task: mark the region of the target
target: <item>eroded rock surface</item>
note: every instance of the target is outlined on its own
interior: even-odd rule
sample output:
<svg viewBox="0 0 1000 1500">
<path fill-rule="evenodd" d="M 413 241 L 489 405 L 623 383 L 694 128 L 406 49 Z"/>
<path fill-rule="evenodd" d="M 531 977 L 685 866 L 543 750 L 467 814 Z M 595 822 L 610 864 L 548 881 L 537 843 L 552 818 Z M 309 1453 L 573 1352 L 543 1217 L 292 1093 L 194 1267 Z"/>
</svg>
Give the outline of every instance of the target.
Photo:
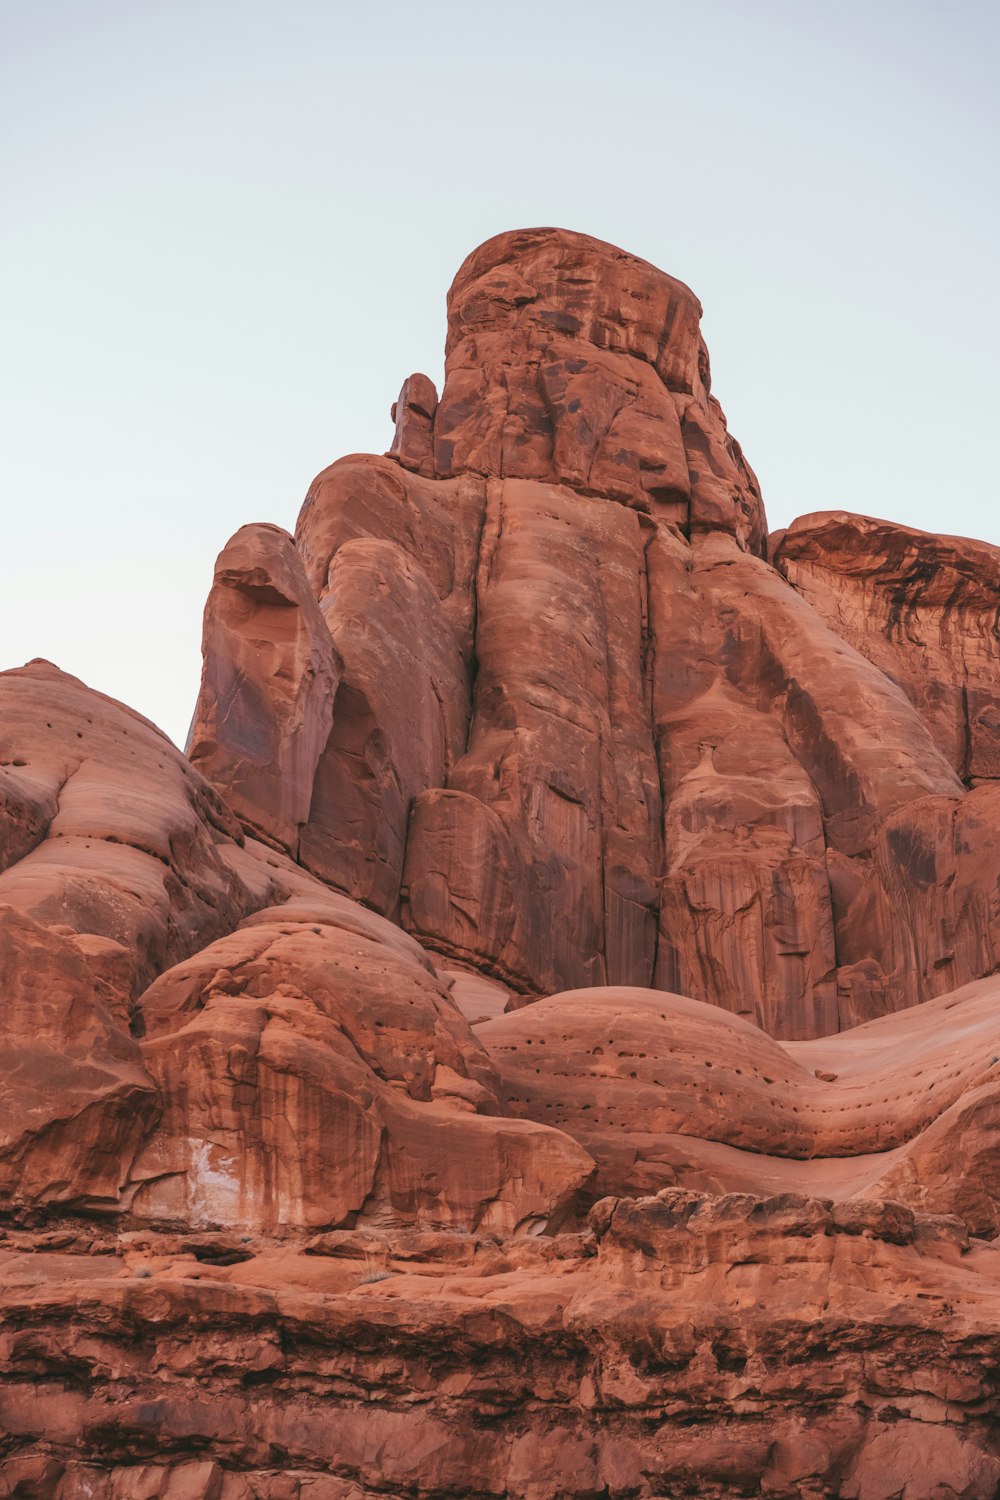
<svg viewBox="0 0 1000 1500">
<path fill-rule="evenodd" d="M 819 1037 L 992 973 L 991 919 L 979 900 L 961 894 L 942 916 L 911 889 L 933 865 L 938 889 L 951 862 L 958 892 L 984 881 L 994 855 L 965 799 L 991 772 L 1000 730 L 993 706 L 999 574 L 993 549 L 837 513 L 799 520 L 768 548 L 760 492 L 712 392 L 697 298 L 679 282 L 612 246 L 561 230 L 531 230 L 498 236 L 469 257 L 451 287 L 444 390 L 414 374 L 393 407 L 397 433 L 387 456 L 342 458 L 314 481 L 296 527 L 296 548 L 338 664 L 335 697 L 311 674 L 312 730 L 290 735 L 289 683 L 306 688 L 301 646 L 274 673 L 270 698 L 255 611 L 226 609 L 233 571 L 224 557 L 206 616 L 206 674 L 196 720 L 197 759 L 224 792 L 247 784 L 247 753 L 209 730 L 222 719 L 268 747 L 261 785 L 287 765 L 271 819 L 232 797 L 247 829 L 274 837 L 323 881 L 406 925 L 430 951 L 507 987 L 520 1001 L 585 985 L 649 985 L 720 1005 L 785 1038 Z M 281 618 L 314 643 L 317 617 L 296 573 L 296 607 Z M 977 827 L 971 846 L 945 829 L 949 815 Z M 220 712 L 223 677 L 237 698 Z"/>
<path fill-rule="evenodd" d="M 0 1144 L 3 1201 L 14 1210 L 102 1211 L 132 1220 L 258 1232 L 362 1222 L 427 1224 L 505 1232 L 558 1222 L 592 1172 L 593 1161 L 573 1140 L 504 1115 L 494 1067 L 428 956 L 397 927 L 324 886 L 278 853 L 244 836 L 217 794 L 151 724 L 44 663 L 0 675 L 2 732 L 16 740 L 19 778 L 53 814 L 36 844 L 0 874 L 0 969 L 6 986 L 2 1041 L 5 1077 Z"/>
<path fill-rule="evenodd" d="M 292 538 L 274 526 L 243 526 L 219 556 L 204 621 L 204 666 L 198 713 L 193 722 L 186 752 L 194 765 L 217 785 L 247 827 L 296 857 L 300 833 L 309 816 L 316 768 L 330 732 L 340 664 Z"/>
<path fill-rule="evenodd" d="M 849 1212 L 801 1195 L 708 1197 L 669 1188 L 651 1198 L 601 1200 L 580 1232 L 499 1243 L 457 1235 L 320 1234 L 303 1248 L 144 1233 L 111 1243 L 89 1226 L 53 1245 L 42 1235 L 13 1230 L 0 1249 L 5 1380 L 0 1390 L 0 1424 L 16 1445 L 0 1462 L 6 1493 L 58 1499 L 192 1496 L 192 1500 L 357 1500 L 374 1495 L 442 1500 L 463 1493 L 531 1500 L 654 1497 L 687 1492 L 720 1500 L 763 1493 L 789 1497 L 993 1496 L 1000 1478 L 997 1426 L 998 1250 L 967 1238 L 960 1224 L 876 1203 Z"/>
<path fill-rule="evenodd" d="M 916 707 L 943 753 L 964 781 L 1000 776 L 1000 634 L 1000 549 L 968 539 L 932 535 L 903 526 L 839 511 L 800 517 L 785 533 L 775 553 L 775 564 L 839 634 L 899 685 Z"/>
<path fill-rule="evenodd" d="M 1000 985 L 995 979 L 820 1041 L 780 1043 L 737 1017 L 680 996 L 630 989 L 590 989 L 558 995 L 476 1025 L 476 1033 L 498 1066 L 504 1100 L 516 1115 L 553 1125 L 583 1143 L 599 1165 L 592 1192 L 636 1193 L 676 1183 L 706 1192 L 805 1192 L 842 1201 L 884 1196 L 926 1211 L 959 1215 L 973 1232 L 991 1237 L 1000 1232 Z"/>
<path fill-rule="evenodd" d="M 203 678 L 186 760 L 150 723 L 41 661 L 0 677 L 0 1495 L 50 1500 L 418 1500 L 770 1495 L 779 1500 L 994 1500 L 1000 1489 L 1000 933 L 999 556 L 993 548 L 837 512 L 804 518 L 769 540 L 759 488 L 712 392 L 697 300 L 687 287 L 615 247 L 558 229 L 501 234 L 468 257 L 451 288 L 444 388 L 414 374 L 401 387 L 388 454 L 342 457 L 313 481 L 293 536 L 267 524 L 244 527 L 221 553 L 205 614 Z"/>
</svg>

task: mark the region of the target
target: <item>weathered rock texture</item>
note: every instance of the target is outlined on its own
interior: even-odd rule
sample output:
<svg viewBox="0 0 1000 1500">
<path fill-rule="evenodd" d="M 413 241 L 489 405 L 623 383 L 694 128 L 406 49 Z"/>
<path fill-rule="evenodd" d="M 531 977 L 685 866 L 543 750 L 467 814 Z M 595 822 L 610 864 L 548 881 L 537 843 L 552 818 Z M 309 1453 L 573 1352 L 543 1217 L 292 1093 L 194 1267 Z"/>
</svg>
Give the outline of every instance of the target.
<svg viewBox="0 0 1000 1500">
<path fill-rule="evenodd" d="M 801 517 L 785 532 L 776 550 L 775 564 L 835 630 L 901 688 L 923 718 L 942 752 L 964 782 L 1000 776 L 1000 550 L 984 543 L 926 533 L 869 518 L 837 512 Z"/>
<path fill-rule="evenodd" d="M 976 1235 L 1000 1235 L 1000 982 L 994 979 L 821 1041 L 780 1043 L 725 1011 L 677 996 L 630 989 L 592 989 L 549 997 L 531 1007 L 478 1024 L 475 1031 L 499 1067 L 504 1101 L 514 1114 L 559 1128 L 583 1144 L 598 1164 L 592 1191 L 627 1194 L 679 1185 L 709 1192 L 806 1192 L 840 1201 L 887 1197 L 921 1211 L 957 1215 Z"/>
<path fill-rule="evenodd" d="M 205 615 L 203 679 L 186 759 L 148 722 L 40 661 L 0 678 L 0 1500 L 362 1500 L 730 1497 L 995 1500 L 1000 1488 L 1000 649 L 1000 553 L 839 513 L 805 518 L 769 540 L 759 490 L 712 393 L 696 298 L 685 286 L 613 247 L 561 230 L 503 234 L 470 256 L 452 286 L 444 390 L 417 374 L 402 385 L 389 454 L 341 458 L 313 482 L 293 536 L 267 525 L 244 526 L 221 554 Z"/>
<path fill-rule="evenodd" d="M 400 1222 L 506 1233 L 556 1223 L 593 1170 L 592 1159 L 567 1136 L 514 1118 L 499 1102 L 499 1074 L 426 954 L 397 927 L 324 886 L 277 853 L 245 837 L 216 793 L 151 724 L 42 662 L 0 676 L 0 757 L 9 773 L 11 823 L 32 826 L 34 840 L 0 872 L 0 971 L 4 982 L 0 1186 L 8 1210 L 127 1215 L 128 1220 L 260 1232 L 345 1224 Z"/>
<path fill-rule="evenodd" d="M 1000 743 L 995 687 L 1000 574 L 994 549 L 837 514 L 794 523 L 769 563 L 761 495 L 712 393 L 696 298 L 686 287 L 634 257 L 579 235 L 543 229 L 499 236 L 469 257 L 451 288 L 444 392 L 413 375 L 395 405 L 396 436 L 387 458 L 343 458 L 314 482 L 295 530 L 307 588 L 281 546 L 283 606 L 273 654 L 259 650 L 261 603 L 252 606 L 227 548 L 206 613 L 206 670 L 191 752 L 251 830 L 277 843 L 323 880 L 404 926 L 448 962 L 501 983 L 522 1001 L 556 990 L 603 984 L 651 986 L 718 1004 L 787 1039 L 824 1035 L 993 973 L 993 919 L 982 894 L 995 864 L 985 790 Z M 322 658 L 316 603 L 334 650 Z"/>
<path fill-rule="evenodd" d="M 516 1496 L 521 1500 L 696 1496 L 992 1497 L 1000 1480 L 1000 1451 L 996 1426 L 999 1250 L 967 1240 L 956 1221 L 909 1215 L 878 1204 L 849 1214 L 802 1196 L 709 1198 L 670 1188 L 652 1199 L 603 1199 L 581 1233 L 501 1244 L 454 1235 L 319 1235 L 306 1249 L 234 1245 L 220 1237 L 135 1234 L 122 1244 L 85 1229 L 52 1246 L 42 1236 L 13 1231 L 0 1252 L 5 1380 L 0 1390 L 0 1422 L 14 1450 L 0 1464 L 7 1495 L 174 1500 L 360 1500 L 364 1497 Z"/>
<path fill-rule="evenodd" d="M 317 765 L 330 733 L 340 662 L 291 537 L 274 526 L 252 525 L 241 528 L 219 557 L 204 624 L 204 664 L 200 702 L 205 708 L 192 725 L 187 752 L 193 764 L 223 791 L 230 805 L 250 830 L 295 854 L 301 829 L 309 817 Z"/>
</svg>

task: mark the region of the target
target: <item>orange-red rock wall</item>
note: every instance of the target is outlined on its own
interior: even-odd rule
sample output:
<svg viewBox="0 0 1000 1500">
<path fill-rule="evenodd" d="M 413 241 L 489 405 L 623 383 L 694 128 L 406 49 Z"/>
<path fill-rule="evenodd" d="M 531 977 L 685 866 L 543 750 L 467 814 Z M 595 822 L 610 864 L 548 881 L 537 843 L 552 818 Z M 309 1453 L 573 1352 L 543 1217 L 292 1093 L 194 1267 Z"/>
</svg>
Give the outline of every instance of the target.
<svg viewBox="0 0 1000 1500">
<path fill-rule="evenodd" d="M 190 751 L 252 830 L 270 837 L 323 880 L 404 925 L 441 957 L 500 982 L 520 1001 L 562 988 L 623 983 L 680 991 L 747 1016 L 778 1037 L 820 1036 L 993 972 L 993 916 L 974 895 L 995 863 L 982 788 L 1000 762 L 1000 709 L 995 688 L 1000 576 L 993 550 L 843 516 L 795 523 L 769 562 L 761 494 L 712 392 L 697 300 L 685 286 L 620 250 L 559 230 L 501 235 L 468 258 L 451 288 L 445 386 L 440 398 L 424 375 L 403 384 L 389 456 L 342 458 L 313 483 L 295 531 L 296 555 L 261 532 L 256 583 L 248 560 L 235 615 L 233 559 L 224 552 L 206 616 L 206 671 Z M 266 657 L 258 650 L 266 590 L 282 604 Z"/>
</svg>

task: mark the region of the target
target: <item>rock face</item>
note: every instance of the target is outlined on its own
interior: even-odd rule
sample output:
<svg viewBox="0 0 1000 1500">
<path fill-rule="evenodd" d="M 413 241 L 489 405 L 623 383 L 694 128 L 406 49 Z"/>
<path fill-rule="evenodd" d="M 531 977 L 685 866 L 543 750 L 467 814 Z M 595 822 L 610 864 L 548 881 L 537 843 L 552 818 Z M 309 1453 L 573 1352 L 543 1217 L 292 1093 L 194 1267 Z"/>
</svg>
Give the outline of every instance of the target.
<svg viewBox="0 0 1000 1500">
<path fill-rule="evenodd" d="M 799 517 L 785 533 L 776 551 L 775 564 L 826 621 L 904 691 L 925 721 L 942 753 L 965 783 L 1000 776 L 1000 644 L 1000 549 L 965 539 L 936 536 L 864 517 L 837 512 Z"/>
<path fill-rule="evenodd" d="M 0 874 L 0 969 L 5 981 L 3 1110 L 0 1114 L 0 1183 L 7 1208 L 126 1215 L 129 1221 L 258 1232 L 374 1222 L 505 1232 L 557 1223 L 593 1170 L 591 1157 L 563 1134 L 509 1117 L 499 1102 L 499 1075 L 428 956 L 397 927 L 324 886 L 279 854 L 244 836 L 217 794 L 151 724 L 42 663 L 0 675 L 0 720 L 27 806 L 38 808 L 34 844 Z"/>
<path fill-rule="evenodd" d="M 1000 984 L 992 978 L 906 1013 L 897 1013 L 822 1041 L 778 1043 L 741 1019 L 679 996 L 629 989 L 590 989 L 552 997 L 477 1025 L 476 1032 L 500 1068 L 503 1096 L 512 1113 L 557 1127 L 583 1144 L 599 1165 L 592 1191 L 631 1195 L 676 1185 L 707 1192 L 806 1193 L 840 1202 L 887 1197 L 918 1210 L 959 1216 L 972 1232 L 992 1238 L 1000 1232 Z"/>
<path fill-rule="evenodd" d="M 204 624 L 204 664 L 200 701 L 205 711 L 193 722 L 187 752 L 192 763 L 217 785 L 248 829 L 296 855 L 301 831 L 309 816 L 316 770 L 331 729 L 333 703 L 341 665 L 291 536 L 272 526 L 254 525 L 241 528 L 219 557 Z"/>
<path fill-rule="evenodd" d="M 444 390 L 417 374 L 402 384 L 388 454 L 342 457 L 312 483 L 294 533 L 247 525 L 220 555 L 205 615 L 203 677 L 186 759 L 148 722 L 41 661 L 0 675 L 0 1495 L 52 1500 L 413 1500 L 772 1495 L 777 1500 L 993 1500 L 1000 1491 L 1000 640 L 1000 552 L 838 512 L 804 518 L 769 539 L 759 489 L 712 393 L 697 300 L 685 286 L 617 248 L 557 229 L 501 234 L 467 259 L 451 288 Z"/>
<path fill-rule="evenodd" d="M 89 1227 L 55 1247 L 17 1231 L 0 1252 L 5 1378 L 0 1391 L 0 1423 L 16 1445 L 0 1462 L 7 1495 L 227 1500 L 483 1495 L 535 1500 L 692 1494 L 706 1496 L 992 1497 L 1000 1480 L 996 1426 L 997 1248 L 967 1242 L 960 1224 L 876 1206 L 848 1214 L 803 1196 L 714 1198 L 671 1188 L 651 1198 L 602 1200 L 581 1232 L 499 1245 L 448 1234 L 401 1235 L 390 1241 L 350 1232 L 316 1237 L 307 1250 L 145 1234 L 115 1245 Z"/>
<path fill-rule="evenodd" d="M 842 516 L 806 519 L 788 530 L 769 563 L 760 491 L 712 393 L 696 298 L 684 285 L 617 249 L 561 230 L 501 234 L 468 258 L 450 291 L 445 385 L 440 400 L 426 376 L 411 376 L 394 407 L 396 433 L 388 458 L 344 458 L 314 482 L 296 528 L 296 545 L 339 665 L 313 671 L 283 663 L 269 699 L 254 614 L 231 610 L 226 553 L 206 614 L 206 673 L 192 741 L 194 758 L 225 794 L 248 783 L 247 751 L 214 730 L 221 718 L 267 749 L 260 787 L 277 774 L 296 807 L 251 808 L 232 795 L 247 829 L 270 837 L 323 880 L 403 925 L 444 960 L 501 983 L 523 1002 L 557 990 L 604 984 L 650 986 L 718 1004 L 786 1039 L 825 1035 L 992 973 L 992 919 L 973 898 L 994 855 L 968 797 L 992 771 L 999 569 L 992 549 Z M 318 758 L 313 717 L 292 748 L 288 683 L 333 718 Z M 950 876 L 956 895 L 943 914 L 913 886 L 916 847 L 937 888 Z M 296 640 L 315 641 L 316 616 L 297 581 Z M 968 802 L 973 838 L 954 840 L 944 827 Z M 244 701 L 220 709 L 222 680 L 245 683 Z"/>
</svg>

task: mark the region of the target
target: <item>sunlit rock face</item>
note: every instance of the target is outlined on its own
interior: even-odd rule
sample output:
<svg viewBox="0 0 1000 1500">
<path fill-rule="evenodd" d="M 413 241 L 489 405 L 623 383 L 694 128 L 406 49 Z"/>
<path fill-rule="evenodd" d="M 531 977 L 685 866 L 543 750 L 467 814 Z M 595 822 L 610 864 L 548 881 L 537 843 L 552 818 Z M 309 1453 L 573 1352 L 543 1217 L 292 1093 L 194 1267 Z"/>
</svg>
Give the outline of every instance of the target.
<svg viewBox="0 0 1000 1500">
<path fill-rule="evenodd" d="M 723 1007 L 786 1039 L 824 1035 L 980 978 L 994 969 L 991 913 L 969 898 L 993 854 L 986 812 L 1000 715 L 993 696 L 1000 575 L 992 549 L 841 515 L 802 519 L 768 552 L 761 494 L 712 392 L 697 300 L 685 285 L 614 247 L 562 230 L 501 234 L 468 257 L 450 291 L 445 385 L 440 398 L 424 375 L 408 378 L 393 409 L 396 428 L 389 456 L 342 458 L 314 481 L 296 527 L 296 560 L 280 547 L 280 620 L 270 627 L 261 591 L 234 610 L 234 563 L 224 552 L 205 616 L 205 678 L 192 736 L 192 755 L 253 831 L 269 836 L 320 879 L 407 927 L 430 951 L 505 986 L 518 1004 L 561 989 L 622 984 L 679 992 Z M 973 834 L 956 848 L 944 825 L 968 801 Z M 935 889 L 951 876 L 954 900 L 922 893 L 932 864 Z"/>
<path fill-rule="evenodd" d="M 293 535 L 263 523 L 244 526 L 221 553 L 204 615 L 204 673 L 185 757 L 145 720 L 42 661 L 0 675 L 0 1340 L 0 1500 L 290 1500 L 726 1496 L 995 1497 L 1000 1487 L 1000 805 L 1000 569 L 995 548 L 837 512 L 805 517 L 769 539 L 759 488 L 713 394 L 694 293 L 638 258 L 580 234 L 543 228 L 499 235 L 468 257 L 450 290 L 444 390 L 417 373 L 402 384 L 388 454 L 341 457 L 313 481 Z"/>
</svg>

